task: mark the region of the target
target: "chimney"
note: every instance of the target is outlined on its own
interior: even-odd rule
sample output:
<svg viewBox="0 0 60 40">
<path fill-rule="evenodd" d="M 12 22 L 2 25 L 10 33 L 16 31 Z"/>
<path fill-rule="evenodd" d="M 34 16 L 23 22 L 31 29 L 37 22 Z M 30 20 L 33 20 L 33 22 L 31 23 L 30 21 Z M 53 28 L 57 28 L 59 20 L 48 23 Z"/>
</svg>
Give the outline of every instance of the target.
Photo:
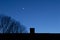
<svg viewBox="0 0 60 40">
<path fill-rule="evenodd" d="M 31 34 L 35 33 L 35 28 L 30 28 L 30 32 Z"/>
</svg>

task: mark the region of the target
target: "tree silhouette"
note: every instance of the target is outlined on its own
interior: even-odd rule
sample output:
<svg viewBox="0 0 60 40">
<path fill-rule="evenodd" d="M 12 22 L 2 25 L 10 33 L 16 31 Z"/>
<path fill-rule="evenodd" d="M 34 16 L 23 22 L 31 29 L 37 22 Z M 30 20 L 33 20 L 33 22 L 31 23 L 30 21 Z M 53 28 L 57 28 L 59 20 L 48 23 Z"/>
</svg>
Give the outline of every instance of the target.
<svg viewBox="0 0 60 40">
<path fill-rule="evenodd" d="M 0 33 L 27 33 L 26 27 L 22 25 L 17 21 L 8 16 L 2 15 L 0 15 Z"/>
</svg>

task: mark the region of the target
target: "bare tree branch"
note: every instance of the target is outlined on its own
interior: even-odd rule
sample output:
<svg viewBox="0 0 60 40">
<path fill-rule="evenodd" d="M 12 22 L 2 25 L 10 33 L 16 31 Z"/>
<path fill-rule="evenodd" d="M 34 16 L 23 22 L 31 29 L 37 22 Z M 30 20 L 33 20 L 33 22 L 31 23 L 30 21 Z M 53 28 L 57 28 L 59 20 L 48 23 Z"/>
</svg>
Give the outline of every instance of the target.
<svg viewBox="0 0 60 40">
<path fill-rule="evenodd" d="M 27 31 L 25 27 L 15 20 L 14 21 L 11 17 L 3 15 L 4 16 L 0 16 L 0 33 L 27 33 Z"/>
</svg>

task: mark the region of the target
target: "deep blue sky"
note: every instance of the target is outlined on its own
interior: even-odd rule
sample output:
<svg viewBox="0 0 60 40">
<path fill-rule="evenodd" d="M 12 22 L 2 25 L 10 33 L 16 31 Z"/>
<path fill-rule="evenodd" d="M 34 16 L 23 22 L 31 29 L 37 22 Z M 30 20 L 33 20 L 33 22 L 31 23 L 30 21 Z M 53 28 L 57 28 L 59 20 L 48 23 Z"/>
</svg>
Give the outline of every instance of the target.
<svg viewBox="0 0 60 40">
<path fill-rule="evenodd" d="M 26 26 L 28 31 L 29 31 L 30 26 L 31 27 L 34 27 L 35 28 L 35 32 L 42 33 L 42 32 L 45 33 L 58 33 L 56 32 L 60 33 L 60 1 L 58 0 L 0 0 L 0 14 L 5 14 L 10 16 L 18 21 L 20 21 L 20 23 Z M 23 7 L 24 9 L 25 10 L 22 9 Z"/>
</svg>

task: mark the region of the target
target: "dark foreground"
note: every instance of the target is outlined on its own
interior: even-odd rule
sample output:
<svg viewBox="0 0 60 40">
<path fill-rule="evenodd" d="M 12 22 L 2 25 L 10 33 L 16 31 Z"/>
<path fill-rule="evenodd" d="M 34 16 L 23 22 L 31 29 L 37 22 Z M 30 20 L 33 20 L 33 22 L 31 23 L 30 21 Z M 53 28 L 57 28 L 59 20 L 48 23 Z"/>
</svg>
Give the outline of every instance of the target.
<svg viewBox="0 0 60 40">
<path fill-rule="evenodd" d="M 51 39 L 51 38 L 55 39 L 60 36 L 60 33 L 31 33 L 33 34 L 29 33 L 25 33 L 21 34 L 22 33 L 18 34 L 0 34 L 0 39 L 4 40 L 2 39 L 10 40 L 8 39 L 19 40 L 17 39 L 23 40 L 27 39 L 27 40 L 31 39 L 31 40 L 35 39 L 35 40 L 39 39 L 37 40 L 44 39 Z"/>
</svg>

